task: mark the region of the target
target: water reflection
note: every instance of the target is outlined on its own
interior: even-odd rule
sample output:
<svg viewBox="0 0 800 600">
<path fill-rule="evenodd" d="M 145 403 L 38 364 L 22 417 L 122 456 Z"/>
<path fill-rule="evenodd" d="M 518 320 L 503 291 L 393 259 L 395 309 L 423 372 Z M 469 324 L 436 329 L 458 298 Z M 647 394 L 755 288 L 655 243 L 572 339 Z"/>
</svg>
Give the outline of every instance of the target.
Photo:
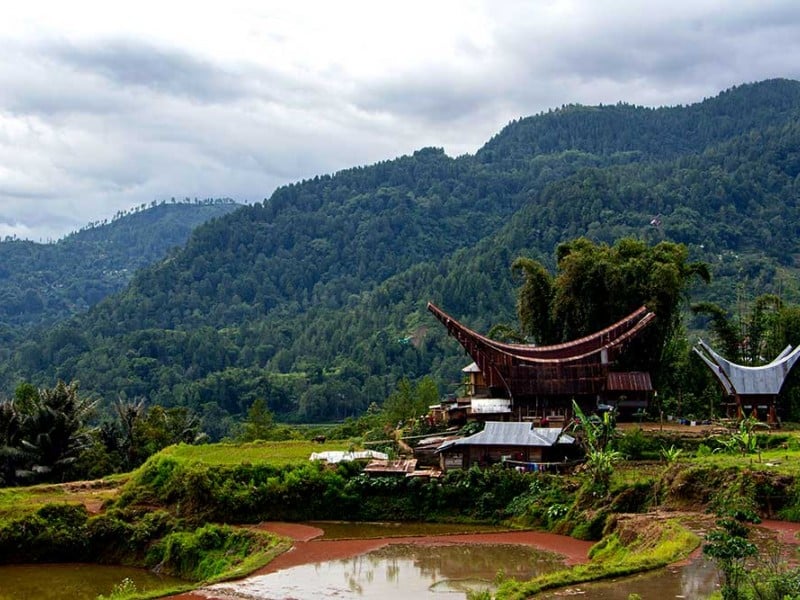
<svg viewBox="0 0 800 600">
<path fill-rule="evenodd" d="M 491 588 L 499 569 L 509 576 L 527 578 L 564 567 L 559 555 L 525 546 L 492 544 L 431 546 L 411 544 L 400 544 L 388 546 L 353 558 L 300 566 L 238 582 L 211 586 L 214 590 L 232 592 L 241 597 L 275 600 L 289 598 L 300 600 L 322 598 L 378 598 L 385 600 L 440 597 L 445 592 L 452 598 L 465 597 L 468 590 Z"/>
<path fill-rule="evenodd" d="M 682 598 L 697 600 L 708 598 L 719 586 L 719 574 L 713 563 L 704 559 L 697 559 L 688 565 L 681 567 L 672 567 L 654 572 L 617 580 L 572 586 L 568 589 L 562 589 L 547 593 L 541 597 L 550 599 L 569 597 L 577 595 L 594 600 L 627 600 L 630 594 L 639 594 L 643 600 L 657 599 Z"/>
<path fill-rule="evenodd" d="M 10 565 L 0 566 L 0 600 L 62 600 L 66 598 L 73 600 L 93 600 L 100 594 L 109 595 L 115 585 L 120 584 L 123 579 L 128 578 L 132 580 L 139 591 L 162 589 L 182 582 L 178 579 L 159 576 L 143 569 L 115 566 L 105 566 L 90 564 L 62 564 Z"/>
</svg>

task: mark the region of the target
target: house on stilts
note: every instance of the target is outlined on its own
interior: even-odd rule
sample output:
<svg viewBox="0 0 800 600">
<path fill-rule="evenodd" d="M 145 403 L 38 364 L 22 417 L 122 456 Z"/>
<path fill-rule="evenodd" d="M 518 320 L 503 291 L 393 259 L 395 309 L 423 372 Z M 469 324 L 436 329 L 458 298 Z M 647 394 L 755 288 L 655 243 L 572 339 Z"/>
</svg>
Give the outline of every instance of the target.
<svg viewBox="0 0 800 600">
<path fill-rule="evenodd" d="M 624 371 L 619 368 L 619 360 L 632 340 L 655 319 L 655 314 L 644 306 L 615 323 L 593 334 L 565 343 L 544 346 L 502 343 L 483 336 L 465 326 L 430 302 L 427 308 L 463 347 L 475 363 L 464 369 L 468 382 L 466 395 L 442 406 L 442 412 L 460 417 L 452 420 L 530 421 L 535 426 L 562 427 L 571 417 L 573 398 L 586 412 L 594 412 L 599 406 L 613 406 L 621 416 L 629 416 L 646 408 L 654 392 L 649 373 L 642 371 Z"/>
<path fill-rule="evenodd" d="M 729 417 L 738 418 L 751 415 L 772 425 L 779 424 L 777 397 L 790 371 L 800 356 L 800 346 L 793 349 L 790 344 L 772 361 L 765 365 L 752 367 L 733 363 L 717 353 L 701 339 L 693 349 L 713 372 L 726 394 Z"/>
</svg>

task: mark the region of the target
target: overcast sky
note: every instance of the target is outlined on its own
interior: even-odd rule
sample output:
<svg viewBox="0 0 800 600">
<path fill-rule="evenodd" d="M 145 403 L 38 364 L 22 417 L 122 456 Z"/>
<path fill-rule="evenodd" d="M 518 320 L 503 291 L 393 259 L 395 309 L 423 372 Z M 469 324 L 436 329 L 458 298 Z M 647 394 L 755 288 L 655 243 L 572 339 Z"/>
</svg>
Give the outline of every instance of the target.
<svg viewBox="0 0 800 600">
<path fill-rule="evenodd" d="M 652 106 L 694 103 L 734 85 L 776 77 L 800 78 L 800 1 L 669 0 L 389 1 L 226 0 L 222 2 L 98 2 L 25 0 L 4 4 L 0 24 L 0 234 L 40 240 L 59 237 L 92 221 L 112 217 L 117 210 L 172 197 L 230 197 L 247 203 L 264 199 L 280 184 L 407 154 L 425 146 L 439 146 L 452 156 L 474 152 L 510 120 L 569 103 L 597 104 L 621 101 Z"/>
</svg>

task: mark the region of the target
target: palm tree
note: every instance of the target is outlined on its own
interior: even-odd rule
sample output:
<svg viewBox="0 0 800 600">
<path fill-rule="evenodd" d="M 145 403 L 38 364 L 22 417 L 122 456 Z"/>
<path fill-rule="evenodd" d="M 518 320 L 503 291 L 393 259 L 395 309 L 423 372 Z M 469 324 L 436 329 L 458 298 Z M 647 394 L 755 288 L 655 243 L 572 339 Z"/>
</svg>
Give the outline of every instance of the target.
<svg viewBox="0 0 800 600">
<path fill-rule="evenodd" d="M 77 381 L 66 385 L 63 381 L 59 381 L 53 389 L 41 389 L 29 413 L 25 414 L 22 425 L 23 436 L 21 440 L 21 447 L 32 455 L 33 459 L 24 475 L 29 477 L 56 480 L 61 479 L 68 468 L 91 442 L 91 438 L 85 426 L 86 421 L 96 404 L 79 396 Z"/>
<path fill-rule="evenodd" d="M 5 401 L 0 404 L 0 486 L 9 486 L 17 484 L 17 471 L 22 468 L 30 455 L 21 447 L 22 421 L 21 415 L 14 401 Z"/>
</svg>

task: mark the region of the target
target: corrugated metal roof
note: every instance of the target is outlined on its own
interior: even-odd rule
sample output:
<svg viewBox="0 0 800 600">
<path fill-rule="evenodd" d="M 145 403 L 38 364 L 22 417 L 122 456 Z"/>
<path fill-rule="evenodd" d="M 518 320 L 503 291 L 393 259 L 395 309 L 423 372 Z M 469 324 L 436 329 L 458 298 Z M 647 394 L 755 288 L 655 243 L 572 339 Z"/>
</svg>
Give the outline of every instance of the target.
<svg viewBox="0 0 800 600">
<path fill-rule="evenodd" d="M 606 391 L 643 391 L 647 392 L 654 391 L 649 372 L 609 372 L 607 378 Z"/>
<path fill-rule="evenodd" d="M 551 447 L 557 443 L 573 444 L 575 440 L 572 436 L 563 433 L 557 428 L 548 428 L 532 427 L 531 423 L 521 422 L 487 422 L 483 431 L 468 437 L 446 442 L 439 447 L 439 452 L 451 446 L 466 445 Z"/>
</svg>

